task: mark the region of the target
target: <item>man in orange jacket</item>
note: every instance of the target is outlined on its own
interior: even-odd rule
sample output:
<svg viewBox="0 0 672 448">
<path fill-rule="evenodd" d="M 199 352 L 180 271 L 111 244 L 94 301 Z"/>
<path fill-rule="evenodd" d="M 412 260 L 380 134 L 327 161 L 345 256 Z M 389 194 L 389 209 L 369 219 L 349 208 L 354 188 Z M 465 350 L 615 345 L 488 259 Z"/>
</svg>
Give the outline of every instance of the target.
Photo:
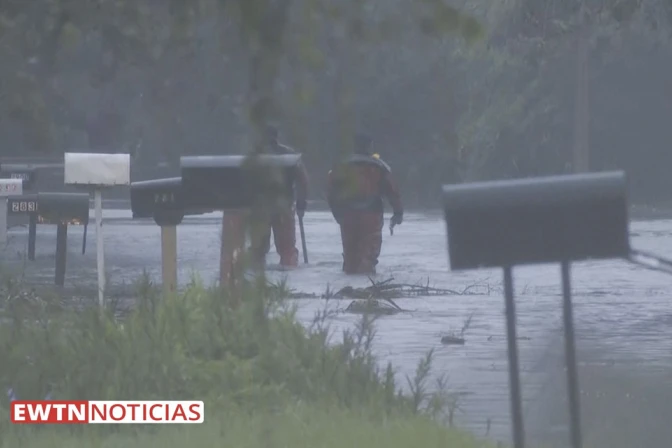
<svg viewBox="0 0 672 448">
<path fill-rule="evenodd" d="M 357 135 L 355 141 L 355 151 L 352 155 L 329 173 L 328 188 L 328 201 L 333 215 L 340 226 L 343 250 L 343 271 L 347 274 L 375 274 L 382 245 L 382 231 L 384 224 L 383 211 L 383 198 L 387 198 L 393 209 L 392 225 L 400 225 L 403 220 L 403 209 L 399 192 L 391 176 L 391 168 L 376 154 L 370 152 L 371 140 L 367 135 Z"/>
<path fill-rule="evenodd" d="M 270 239 L 272 230 L 276 249 L 280 257 L 280 265 L 285 268 L 298 266 L 299 254 L 296 245 L 295 214 L 302 218 L 306 210 L 308 189 L 308 176 L 305 167 L 302 163 L 298 170 L 294 185 L 295 201 L 290 207 L 273 212 L 268 223 L 263 226 L 260 247 L 251 247 L 251 253 L 256 263 L 264 263 L 266 254 L 270 251 Z M 273 126 L 268 126 L 265 131 L 266 144 L 264 151 L 269 154 L 295 154 L 295 150 L 278 142 L 278 130 Z"/>
</svg>

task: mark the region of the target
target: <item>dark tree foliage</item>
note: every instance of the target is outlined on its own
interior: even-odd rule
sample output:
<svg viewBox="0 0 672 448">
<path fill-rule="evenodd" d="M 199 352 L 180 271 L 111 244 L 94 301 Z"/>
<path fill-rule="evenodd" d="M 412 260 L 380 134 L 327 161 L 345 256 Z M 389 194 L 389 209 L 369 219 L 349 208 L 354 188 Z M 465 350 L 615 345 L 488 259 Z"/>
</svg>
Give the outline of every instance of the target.
<svg viewBox="0 0 672 448">
<path fill-rule="evenodd" d="M 354 131 L 364 128 L 374 136 L 376 148 L 392 165 L 409 202 L 435 203 L 439 183 L 557 173 L 580 169 L 576 164 L 587 163 L 589 169 L 628 168 L 639 193 L 645 197 L 672 189 L 672 179 L 663 169 L 672 162 L 672 152 L 660 150 L 671 138 L 664 117 L 669 116 L 666 95 L 672 68 L 669 63 L 671 3 L 661 0 L 522 0 L 499 2 L 484 0 L 374 0 L 339 2 L 324 0 L 44 0 L 37 2 L 2 0 L 0 4 L 0 125 L 3 154 L 58 154 L 71 148 L 129 151 L 134 156 L 135 176 L 144 177 L 159 164 L 175 164 L 179 155 L 187 153 L 237 153 L 255 150 L 257 125 L 270 121 L 280 124 L 284 140 L 303 152 L 319 195 L 325 172 L 349 145 Z M 464 45 L 485 33 L 489 34 L 475 45 Z M 583 162 L 577 154 L 590 154 Z"/>
</svg>

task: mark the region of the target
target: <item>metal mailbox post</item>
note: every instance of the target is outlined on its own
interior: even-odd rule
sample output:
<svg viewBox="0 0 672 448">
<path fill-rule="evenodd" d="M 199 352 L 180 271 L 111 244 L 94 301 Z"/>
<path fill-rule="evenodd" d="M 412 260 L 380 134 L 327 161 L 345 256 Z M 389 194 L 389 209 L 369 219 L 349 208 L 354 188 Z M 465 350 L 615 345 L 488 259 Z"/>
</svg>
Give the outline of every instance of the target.
<svg viewBox="0 0 672 448">
<path fill-rule="evenodd" d="M 248 156 L 238 155 L 181 157 L 181 176 L 184 202 L 192 207 L 226 212 L 231 211 L 249 209 L 258 207 L 264 209 L 283 202 L 290 203 L 293 199 L 293 186 L 301 159 L 301 154 L 291 154 L 277 155 L 263 154 Z M 227 254 L 223 251 L 226 245 L 222 244 L 222 252 L 220 256 L 220 283 L 231 271 L 226 263 Z M 222 231 L 222 241 L 233 240 L 234 236 L 226 235 L 227 229 L 223 224 Z"/>
<path fill-rule="evenodd" d="M 56 264 L 55 277 L 55 284 L 63 287 L 65 279 L 67 248 L 67 234 L 68 224 L 80 225 L 84 225 L 84 230 L 82 246 L 82 254 L 85 254 L 86 244 L 86 238 L 89 219 L 89 195 L 80 193 L 38 193 L 38 222 L 41 224 L 57 224 Z"/>
<path fill-rule="evenodd" d="M 447 227 L 450 268 L 455 271 L 491 267 L 503 267 L 506 323 L 507 331 L 513 440 L 515 448 L 525 448 L 520 384 L 513 279 L 513 266 L 544 263 L 559 263 L 561 267 L 565 345 L 571 438 L 572 448 L 582 447 L 580 411 L 573 322 L 570 277 L 570 262 L 591 259 L 632 258 L 629 237 L 628 203 L 626 191 L 626 177 L 623 171 L 468 184 L 443 187 L 443 205 Z"/>
<path fill-rule="evenodd" d="M 156 224 L 161 227 L 162 271 L 162 281 L 165 294 L 176 291 L 177 286 L 177 242 L 176 229 L 186 215 L 197 215 L 210 212 L 213 210 L 192 208 L 184 200 L 182 189 L 182 181 L 180 177 L 136 182 L 131 183 L 131 208 L 134 219 L 143 218 L 153 218 Z"/>
<path fill-rule="evenodd" d="M 118 186 L 130 186 L 130 154 L 64 153 L 64 180 L 66 185 L 73 185 L 85 188 L 94 192 L 94 200 L 96 224 L 97 250 L 97 261 L 99 302 L 100 308 L 104 307 L 105 279 L 104 254 L 104 244 L 102 224 L 102 189 Z"/>
</svg>

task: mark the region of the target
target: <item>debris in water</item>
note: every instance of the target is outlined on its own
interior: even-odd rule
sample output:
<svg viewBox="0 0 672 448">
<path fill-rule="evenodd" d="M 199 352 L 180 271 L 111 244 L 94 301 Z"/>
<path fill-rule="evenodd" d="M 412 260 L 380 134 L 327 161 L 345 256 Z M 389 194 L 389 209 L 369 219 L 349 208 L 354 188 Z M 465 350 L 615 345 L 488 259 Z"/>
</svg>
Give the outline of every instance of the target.
<svg viewBox="0 0 672 448">
<path fill-rule="evenodd" d="M 291 299 L 306 299 L 310 298 L 333 299 L 353 299 L 358 300 L 375 299 L 388 300 L 393 299 L 438 296 L 473 295 L 488 295 L 492 292 L 489 285 L 480 283 L 471 285 L 461 290 L 438 288 L 429 286 L 429 280 L 423 284 L 393 283 L 394 277 L 378 282 L 369 277 L 371 285 L 366 287 L 360 287 L 346 286 L 335 292 L 329 288 L 322 294 L 307 293 L 285 288 L 286 285 L 282 286 L 273 283 L 267 280 L 269 287 L 283 292 L 283 297 Z"/>
<path fill-rule="evenodd" d="M 343 311 L 351 313 L 364 314 L 391 315 L 404 311 L 390 300 L 391 301 L 384 301 L 373 299 L 366 299 L 364 300 L 355 300 L 349 304 L 347 308 Z"/>
<path fill-rule="evenodd" d="M 424 284 L 415 284 L 393 283 L 394 278 L 390 278 L 384 281 L 378 282 L 369 277 L 372 286 L 361 288 L 355 288 L 351 286 L 347 286 L 325 298 L 379 299 L 392 299 L 435 296 L 466 295 L 487 294 L 490 290 L 476 292 L 472 291 L 477 285 L 472 285 L 460 291 L 448 289 L 429 287 L 429 281 Z"/>
<path fill-rule="evenodd" d="M 465 344 L 465 340 L 464 338 L 452 335 L 446 335 L 448 336 L 443 336 L 441 339 L 441 343 L 447 345 L 463 345 Z"/>
</svg>

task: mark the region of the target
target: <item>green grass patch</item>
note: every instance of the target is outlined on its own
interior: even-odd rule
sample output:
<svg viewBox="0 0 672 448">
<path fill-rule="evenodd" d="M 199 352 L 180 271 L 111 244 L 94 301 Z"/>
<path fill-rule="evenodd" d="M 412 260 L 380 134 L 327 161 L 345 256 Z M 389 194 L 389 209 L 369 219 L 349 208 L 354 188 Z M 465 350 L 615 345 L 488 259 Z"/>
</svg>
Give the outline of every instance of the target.
<svg viewBox="0 0 672 448">
<path fill-rule="evenodd" d="M 457 448 L 473 448 L 489 446 L 462 432 L 444 427 L 426 417 L 418 416 L 406 418 L 396 417 L 379 419 L 363 416 L 353 411 L 338 409 L 330 411 L 306 405 L 300 405 L 274 413 L 229 413 L 206 417 L 206 423 L 199 425 L 162 426 L 151 433 L 144 431 L 133 434 L 103 434 L 85 430 L 78 434 L 69 433 L 64 427 L 46 431 L 12 432 L 5 437 L 3 446 L 11 447 L 24 446 L 34 448 L 174 448 L 191 447 L 195 448 L 216 446 L 242 448 L 300 447 L 311 448 L 351 448 L 355 447 L 378 448 L 452 447 Z"/>
<path fill-rule="evenodd" d="M 19 399 L 126 400 L 203 400 L 206 404 L 206 424 L 171 426 L 104 425 L 93 427 L 12 427 L 9 423 L 9 398 L 0 398 L 0 447 L 39 447 L 194 446 L 270 447 L 435 446 L 473 447 L 482 446 L 466 435 L 439 423 L 452 399 L 440 379 L 438 391 L 428 393 L 432 351 L 419 363 L 415 377 L 406 379 L 412 392 L 402 395 L 391 364 L 382 369 L 370 350 L 376 332 L 372 316 L 364 315 L 356 328 L 337 337 L 331 333 L 324 315 L 318 315 L 308 329 L 297 321 L 294 308 L 286 302 L 287 290 L 260 282 L 244 284 L 242 301 L 234 300 L 221 290 L 204 288 L 195 281 L 181 294 L 165 298 L 145 277 L 139 285 L 136 307 L 122 317 L 111 310 L 102 313 L 94 307 L 73 311 L 43 297 L 27 296 L 8 288 L 0 303 L 6 320 L 0 326 L 0 388 L 12 388 Z"/>
</svg>

